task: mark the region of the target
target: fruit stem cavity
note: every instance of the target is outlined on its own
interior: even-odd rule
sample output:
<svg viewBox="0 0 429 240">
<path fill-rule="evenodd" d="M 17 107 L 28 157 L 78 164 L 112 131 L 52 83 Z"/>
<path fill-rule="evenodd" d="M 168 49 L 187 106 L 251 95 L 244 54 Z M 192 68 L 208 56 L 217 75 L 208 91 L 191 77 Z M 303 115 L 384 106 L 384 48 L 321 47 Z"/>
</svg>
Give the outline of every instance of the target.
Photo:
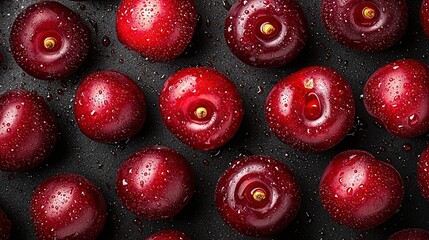
<svg viewBox="0 0 429 240">
<path fill-rule="evenodd" d="M 45 37 L 44 43 L 44 47 L 49 50 L 53 49 L 55 47 L 56 43 L 57 42 L 55 38 L 51 37 L 47 37 L 46 39 Z"/>
<path fill-rule="evenodd" d="M 195 114 L 198 117 L 196 118 L 202 119 L 206 117 L 208 113 L 206 108 L 202 107 L 200 107 L 196 109 Z"/>
<path fill-rule="evenodd" d="M 375 16 L 375 11 L 374 9 L 369 7 L 365 7 L 362 11 L 362 13 L 364 17 L 364 18 L 369 19 L 373 19 Z"/>
<path fill-rule="evenodd" d="M 259 189 L 255 191 L 254 191 L 252 195 L 253 195 L 253 198 L 254 200 L 259 202 L 264 200 L 266 197 L 266 196 L 265 192 Z"/>
<path fill-rule="evenodd" d="M 274 26 L 272 24 L 268 23 L 265 23 L 261 25 L 261 32 L 265 35 L 270 35 L 276 30 Z"/>
</svg>

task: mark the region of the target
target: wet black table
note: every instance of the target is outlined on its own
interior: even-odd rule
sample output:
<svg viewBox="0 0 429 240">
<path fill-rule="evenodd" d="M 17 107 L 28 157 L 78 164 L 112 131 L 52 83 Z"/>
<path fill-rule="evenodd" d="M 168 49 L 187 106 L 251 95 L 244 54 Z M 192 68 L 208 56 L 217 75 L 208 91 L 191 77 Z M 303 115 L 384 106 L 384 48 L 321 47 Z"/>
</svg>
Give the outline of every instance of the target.
<svg viewBox="0 0 429 240">
<path fill-rule="evenodd" d="M 218 178 L 234 159 L 244 155 L 259 154 L 274 156 L 286 164 L 294 171 L 302 188 L 303 202 L 299 215 L 291 225 L 274 239 L 385 239 L 395 231 L 408 227 L 429 228 L 429 202 L 425 202 L 416 186 L 416 163 L 420 153 L 428 143 L 428 135 L 413 139 L 396 139 L 378 126 L 365 110 L 361 96 L 365 82 L 376 69 L 391 61 L 402 58 L 417 58 L 427 62 L 429 54 L 429 40 L 424 39 L 418 20 L 420 0 L 408 0 L 410 12 L 410 23 L 406 35 L 399 44 L 387 51 L 379 53 L 361 53 L 350 50 L 331 40 L 322 25 L 320 18 L 320 1 L 299 0 L 308 20 L 310 36 L 306 47 L 298 59 L 290 65 L 277 69 L 256 69 L 245 65 L 235 58 L 227 47 L 223 37 L 223 24 L 227 11 L 220 0 L 196 0 L 198 10 L 201 15 L 201 21 L 193 46 L 185 55 L 174 61 L 166 63 L 150 63 L 118 42 L 115 31 L 115 13 L 120 0 L 61 1 L 79 14 L 92 29 L 94 45 L 89 59 L 79 72 L 66 80 L 49 82 L 35 79 L 24 73 L 14 61 L 9 50 L 9 32 L 16 15 L 35 0 L 1 0 L 0 5 L 0 50 L 6 58 L 0 67 L 0 93 L 19 87 L 35 91 L 45 97 L 57 116 L 61 135 L 54 152 L 44 164 L 28 172 L 18 173 L 0 173 L 0 205 L 13 221 L 13 239 L 33 239 L 33 230 L 29 215 L 29 202 L 34 188 L 44 179 L 57 173 L 73 172 L 86 176 L 101 188 L 108 205 L 108 218 L 101 239 L 142 239 L 159 229 L 174 228 L 184 231 L 193 239 L 249 239 L 236 233 L 223 223 L 214 206 L 213 193 Z M 301 153 L 290 148 L 278 140 L 268 129 L 263 112 L 264 103 L 267 95 L 276 82 L 294 71 L 310 65 L 324 65 L 334 68 L 347 78 L 353 88 L 356 103 L 358 120 L 355 128 L 343 142 L 331 150 L 320 153 Z M 213 67 L 227 75 L 235 82 L 244 100 L 245 115 L 243 123 L 237 135 L 228 144 L 217 151 L 206 152 L 194 151 L 177 140 L 162 124 L 158 107 L 158 95 L 165 80 L 177 70 L 194 65 Z M 390 221 L 370 231 L 354 231 L 334 223 L 323 209 L 318 194 L 318 184 L 325 167 L 333 156 L 346 149 L 363 149 L 394 165 L 402 175 L 406 186 L 406 192 L 402 208 Z M 140 220 L 123 208 L 116 196 L 114 186 L 116 171 L 123 160 L 141 147 L 156 144 L 168 146 L 179 151 L 190 161 L 197 177 L 197 192 L 184 211 L 172 220 L 156 222 Z M 126 142 L 115 145 L 109 145 L 93 142 L 81 134 L 74 119 L 72 104 L 75 91 L 82 76 L 101 69 L 115 69 L 132 77 L 141 87 L 146 94 L 148 105 L 148 121 L 139 135 Z M 111 44 L 107 46 L 107 37 Z"/>
</svg>

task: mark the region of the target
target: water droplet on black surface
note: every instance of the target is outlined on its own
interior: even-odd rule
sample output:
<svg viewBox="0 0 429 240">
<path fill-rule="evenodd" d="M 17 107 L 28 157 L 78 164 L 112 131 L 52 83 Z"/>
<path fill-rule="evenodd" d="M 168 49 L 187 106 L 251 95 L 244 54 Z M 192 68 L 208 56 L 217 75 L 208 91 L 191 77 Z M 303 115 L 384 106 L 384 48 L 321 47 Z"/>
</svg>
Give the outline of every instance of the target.
<svg viewBox="0 0 429 240">
<path fill-rule="evenodd" d="M 89 20 L 89 21 L 91 25 L 94 29 L 95 33 L 98 34 L 98 24 L 96 20 L 92 19 Z"/>
<path fill-rule="evenodd" d="M 232 6 L 231 5 L 228 0 L 222 0 L 222 5 L 228 12 L 230 10 Z"/>
<path fill-rule="evenodd" d="M 106 47 L 108 47 L 111 43 L 110 39 L 106 36 L 105 35 L 102 39 L 102 41 L 101 41 L 103 46 Z"/>
</svg>

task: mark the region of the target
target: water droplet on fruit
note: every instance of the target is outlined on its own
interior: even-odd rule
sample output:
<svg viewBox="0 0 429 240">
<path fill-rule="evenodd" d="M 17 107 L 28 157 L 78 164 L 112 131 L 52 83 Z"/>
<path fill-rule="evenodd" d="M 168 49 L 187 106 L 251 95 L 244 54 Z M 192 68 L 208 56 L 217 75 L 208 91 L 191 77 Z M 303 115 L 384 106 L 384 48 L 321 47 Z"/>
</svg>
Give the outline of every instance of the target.
<svg viewBox="0 0 429 240">
<path fill-rule="evenodd" d="M 304 110 L 304 115 L 307 119 L 312 120 L 317 120 L 322 114 L 322 106 L 318 96 L 314 93 L 309 93 L 306 97 L 305 101 Z"/>
<path fill-rule="evenodd" d="M 419 116 L 417 114 L 413 114 L 408 117 L 408 122 L 409 126 L 412 126 L 410 127 L 417 125 L 419 122 Z"/>
</svg>

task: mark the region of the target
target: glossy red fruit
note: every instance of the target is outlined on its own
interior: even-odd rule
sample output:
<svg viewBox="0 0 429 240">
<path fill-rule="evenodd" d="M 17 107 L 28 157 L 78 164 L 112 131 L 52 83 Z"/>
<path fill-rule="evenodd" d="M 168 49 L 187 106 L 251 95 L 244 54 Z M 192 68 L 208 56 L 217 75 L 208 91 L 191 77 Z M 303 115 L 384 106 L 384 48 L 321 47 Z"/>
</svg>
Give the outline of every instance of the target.
<svg viewBox="0 0 429 240">
<path fill-rule="evenodd" d="M 421 192 L 425 199 L 429 200 L 429 145 L 422 153 L 419 159 L 417 166 L 417 174 L 418 186 L 421 191 Z"/>
<path fill-rule="evenodd" d="M 225 172 L 220 178 L 217 184 L 215 195 L 215 200 L 218 211 L 226 223 L 239 233 L 250 236 L 257 237 L 270 237 L 282 231 L 296 216 L 299 210 L 301 202 L 301 194 L 299 186 L 292 173 L 287 166 L 272 157 L 266 156 L 252 156 L 236 160 Z"/>
<path fill-rule="evenodd" d="M 364 90 L 364 103 L 368 112 L 382 123 L 390 133 L 398 137 L 409 138 L 420 136 L 429 130 L 429 68 L 424 62 L 417 60 L 398 60 L 384 66 L 375 72 L 366 83 Z"/>
<path fill-rule="evenodd" d="M 367 152 L 358 150 L 349 150 L 339 154 L 333 159 L 325 170 L 321 180 L 319 190 L 322 203 L 324 207 L 331 216 L 333 220 L 350 228 L 364 230 L 372 228 L 385 222 L 399 209 L 404 195 L 404 187 L 402 179 L 399 173 L 390 165 L 384 162 L 377 160 L 374 156 Z"/>
<path fill-rule="evenodd" d="M 117 195 L 125 207 L 130 211 L 140 217 L 150 220 L 161 220 L 174 217 L 182 210 L 192 197 L 195 188 L 194 175 L 190 166 L 186 159 L 177 152 L 166 147 L 151 147 L 144 148 L 130 156 L 121 166 L 117 174 L 116 185 Z"/>
<path fill-rule="evenodd" d="M 287 64 L 297 57 L 305 45 L 307 34 L 307 25 L 305 17 L 298 3 L 294 0 L 238 0 L 231 8 L 226 19 L 224 31 L 227 44 L 233 53 L 243 62 L 254 67 L 278 67 Z"/>
<path fill-rule="evenodd" d="M 217 148 L 223 145 L 231 139 L 238 130 L 242 120 L 243 114 L 242 100 L 233 82 L 223 75 L 215 70 L 207 68 L 188 68 L 177 72 L 167 80 L 162 89 L 159 102 L 160 106 L 161 116 L 166 127 L 180 140 L 191 147 L 198 150 L 208 150 Z"/>
<path fill-rule="evenodd" d="M 91 33 L 88 27 L 84 24 L 79 16 L 74 12 L 60 3 L 49 1 L 43 1 L 38 3 L 31 5 L 18 15 L 12 27 L 10 38 L 10 46 L 15 60 L 22 69 L 30 75 L 40 79 L 49 80 L 68 77 L 76 71 L 84 61 L 89 51 L 91 44 Z"/>
<path fill-rule="evenodd" d="M 420 11 L 420 22 L 422 26 L 423 30 L 423 31 L 428 39 L 429 37 L 429 0 L 423 0 L 422 3 Z"/>
<path fill-rule="evenodd" d="M 44 100 L 39 95 L 24 90 L 16 89 L 0 95 L 0 170 L 5 171 L 22 171 L 27 170 L 36 166 L 43 162 L 51 154 L 56 142 L 58 133 L 56 120 L 54 114 Z"/>
<path fill-rule="evenodd" d="M 349 132 L 353 126 L 355 113 L 355 105 L 351 88 L 346 80 L 334 70 L 325 67 L 313 66 L 301 70 L 285 78 L 274 86 L 266 101 L 265 108 L 266 117 L 270 128 L 277 137 L 285 143 L 294 148 L 305 151 L 322 151 L 331 148 L 340 142 Z"/>
<path fill-rule="evenodd" d="M 322 0 L 322 20 L 328 32 L 335 40 L 344 45 L 351 48 L 362 51 L 380 51 L 388 48 L 395 44 L 404 35 L 408 22 L 408 10 L 406 0 Z"/>
<path fill-rule="evenodd" d="M 1 210 L 0 211 L 0 239 L 4 239 L 5 240 L 10 239 L 11 230 L 11 226 L 12 226 L 11 222 L 8 218 L 6 214 Z"/>
<path fill-rule="evenodd" d="M 146 116 L 146 106 L 144 94 L 136 83 L 126 75 L 115 71 L 98 71 L 85 77 L 77 90 L 74 105 L 76 121 L 80 129 L 85 135 L 93 140 L 100 142 L 111 143 L 129 139 L 140 131 L 144 124 Z"/>
<path fill-rule="evenodd" d="M 182 232 L 174 230 L 162 230 L 153 234 L 146 238 L 146 240 L 189 240 L 191 239 Z"/>
<path fill-rule="evenodd" d="M 73 174 L 60 174 L 49 178 L 44 181 L 36 188 L 31 200 L 30 208 L 31 218 L 36 232 L 36 236 L 40 239 L 96 239 L 102 230 L 106 219 L 106 205 L 102 194 L 98 188 L 91 182 L 87 179 L 79 175 Z"/>
<path fill-rule="evenodd" d="M 179 56 L 185 49 L 191 41 L 197 24 L 198 16 L 195 5 L 194 0 L 123 0 L 118 10 L 116 20 L 116 27 L 118 39 L 130 49 L 136 51 L 145 57 L 152 61 L 166 61 L 171 60 Z"/>
<path fill-rule="evenodd" d="M 428 240 L 429 238 L 429 231 L 422 229 L 414 228 L 410 228 L 408 229 L 404 229 L 398 232 L 397 232 L 389 237 L 388 240 Z"/>
</svg>

